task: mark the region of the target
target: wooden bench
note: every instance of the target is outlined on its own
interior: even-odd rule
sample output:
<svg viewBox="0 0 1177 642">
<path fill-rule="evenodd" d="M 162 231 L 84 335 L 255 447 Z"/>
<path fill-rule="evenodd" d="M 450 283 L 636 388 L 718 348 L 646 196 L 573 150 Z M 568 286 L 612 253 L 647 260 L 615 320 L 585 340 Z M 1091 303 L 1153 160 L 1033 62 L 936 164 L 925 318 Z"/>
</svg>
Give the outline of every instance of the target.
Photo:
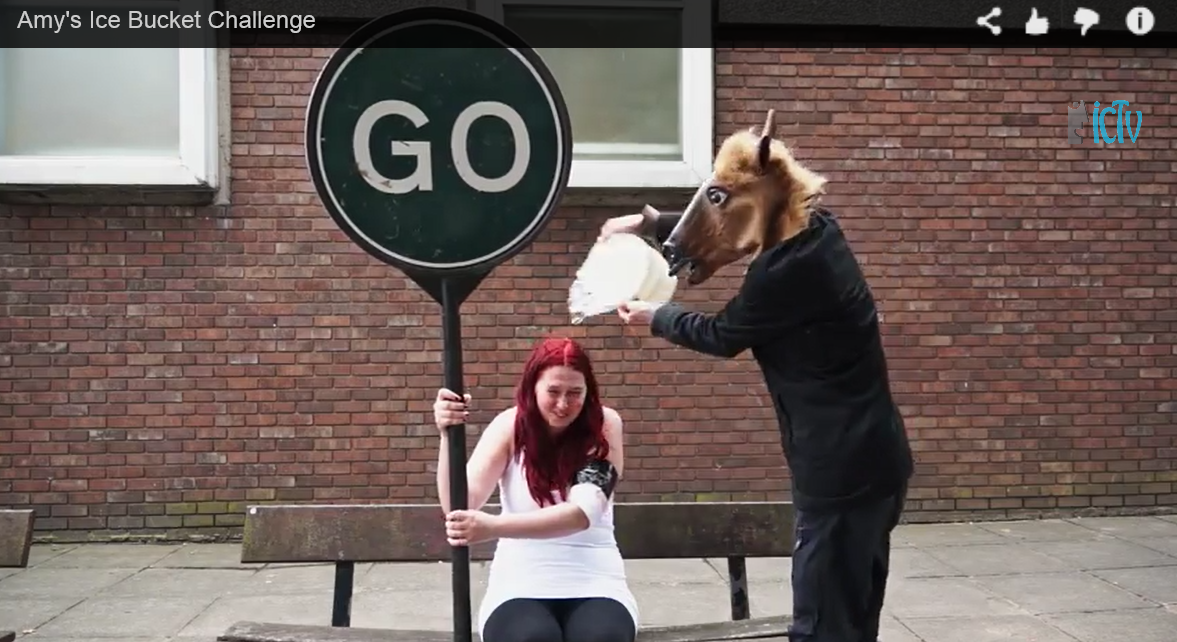
<svg viewBox="0 0 1177 642">
<path fill-rule="evenodd" d="M 453 642 L 453 631 L 351 628 L 350 619 L 355 562 L 449 562 L 453 555 L 442 534 L 441 510 L 437 505 L 260 505 L 247 507 L 241 558 L 242 563 L 335 563 L 332 625 L 297 625 L 244 621 L 235 623 L 217 639 L 222 642 Z M 750 618 L 745 558 L 752 557 L 790 557 L 793 549 L 793 508 L 790 502 L 735 502 L 727 503 L 616 503 L 614 517 L 619 548 L 624 559 L 678 559 L 727 558 L 732 621 L 664 627 L 642 627 L 638 637 L 643 642 L 704 642 L 785 636 L 789 616 Z M 471 561 L 492 559 L 494 542 L 476 545 L 469 549 Z M 486 506 L 487 512 L 498 512 L 498 506 Z"/>
<path fill-rule="evenodd" d="M 27 566 L 31 549 L 35 514 L 32 509 L 0 509 L 0 567 L 10 567 L 23 568 Z"/>
<path fill-rule="evenodd" d="M 33 510 L 27 509 L 0 509 L 0 568 L 10 567 L 21 568 L 27 567 L 29 557 L 31 549 L 35 514 Z M 0 630 L 0 642 L 13 642 L 16 637 L 16 632 Z"/>
</svg>

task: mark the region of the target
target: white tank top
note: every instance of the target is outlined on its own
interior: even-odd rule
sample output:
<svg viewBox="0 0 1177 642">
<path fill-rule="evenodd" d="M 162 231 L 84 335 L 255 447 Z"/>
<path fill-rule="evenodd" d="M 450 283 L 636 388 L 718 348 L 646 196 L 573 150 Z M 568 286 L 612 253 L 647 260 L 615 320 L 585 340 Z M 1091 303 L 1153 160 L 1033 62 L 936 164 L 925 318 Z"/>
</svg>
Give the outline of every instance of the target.
<svg viewBox="0 0 1177 642">
<path fill-rule="evenodd" d="M 640 620 L 637 603 L 627 584 L 625 569 L 614 535 L 613 502 L 611 497 L 606 512 L 597 525 L 568 536 L 544 539 L 499 538 L 491 564 L 487 591 L 480 605 L 478 617 L 478 629 L 481 637 L 487 619 L 496 607 L 512 598 L 574 598 L 601 597 L 616 599 L 630 612 L 636 629 Z M 512 456 L 499 483 L 501 514 L 521 513 L 540 510 L 530 492 L 521 462 Z"/>
</svg>

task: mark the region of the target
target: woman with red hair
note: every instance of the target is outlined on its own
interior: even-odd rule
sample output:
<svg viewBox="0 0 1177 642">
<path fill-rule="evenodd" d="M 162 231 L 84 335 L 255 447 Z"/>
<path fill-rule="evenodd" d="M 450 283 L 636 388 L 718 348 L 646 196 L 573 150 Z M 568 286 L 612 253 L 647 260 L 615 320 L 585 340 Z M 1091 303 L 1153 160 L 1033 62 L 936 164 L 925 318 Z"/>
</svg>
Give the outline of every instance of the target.
<svg viewBox="0 0 1177 642">
<path fill-rule="evenodd" d="M 438 492 L 445 515 L 447 540 L 454 546 L 497 540 L 487 591 L 478 611 L 478 629 L 483 642 L 634 642 L 639 614 L 613 531 L 613 490 L 623 470 L 622 422 L 617 412 L 601 404 L 598 387 L 587 353 L 573 340 L 558 338 L 540 341 L 531 353 L 515 391 L 515 405 L 497 415 L 484 430 L 467 464 L 469 510 L 452 511 L 449 503 L 447 426 L 465 423 L 470 396 L 464 400 L 444 387 L 438 393 L 433 412 L 441 435 L 437 476 Z M 497 484 L 502 512 L 498 516 L 481 511 Z"/>
</svg>

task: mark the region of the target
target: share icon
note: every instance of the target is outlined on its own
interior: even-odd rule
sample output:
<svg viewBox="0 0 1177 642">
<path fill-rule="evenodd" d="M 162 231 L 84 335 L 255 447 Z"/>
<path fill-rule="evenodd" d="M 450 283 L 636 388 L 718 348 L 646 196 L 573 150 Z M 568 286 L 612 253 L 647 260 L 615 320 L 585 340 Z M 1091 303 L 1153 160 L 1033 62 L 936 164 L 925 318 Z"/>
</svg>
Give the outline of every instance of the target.
<svg viewBox="0 0 1177 642">
<path fill-rule="evenodd" d="M 1003 29 L 1000 26 L 992 24 L 990 20 L 1001 15 L 1002 11 L 1000 7 L 994 7 L 988 14 L 977 18 L 976 22 L 978 26 L 987 27 L 993 35 L 999 35 Z"/>
</svg>

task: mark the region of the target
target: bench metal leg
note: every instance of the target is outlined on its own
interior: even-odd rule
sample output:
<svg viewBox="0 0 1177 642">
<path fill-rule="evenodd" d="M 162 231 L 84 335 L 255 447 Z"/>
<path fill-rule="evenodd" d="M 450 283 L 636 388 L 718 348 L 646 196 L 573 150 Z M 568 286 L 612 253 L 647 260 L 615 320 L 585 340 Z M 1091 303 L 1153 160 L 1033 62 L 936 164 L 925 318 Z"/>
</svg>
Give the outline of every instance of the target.
<svg viewBox="0 0 1177 642">
<path fill-rule="evenodd" d="M 731 556 L 727 557 L 728 567 L 732 620 L 738 620 L 749 619 L 750 613 L 745 558 L 741 556 Z"/>
<path fill-rule="evenodd" d="M 332 618 L 331 626 L 336 627 L 350 627 L 350 613 L 353 590 L 354 572 L 354 563 L 350 561 L 336 562 L 334 584 Z"/>
</svg>

